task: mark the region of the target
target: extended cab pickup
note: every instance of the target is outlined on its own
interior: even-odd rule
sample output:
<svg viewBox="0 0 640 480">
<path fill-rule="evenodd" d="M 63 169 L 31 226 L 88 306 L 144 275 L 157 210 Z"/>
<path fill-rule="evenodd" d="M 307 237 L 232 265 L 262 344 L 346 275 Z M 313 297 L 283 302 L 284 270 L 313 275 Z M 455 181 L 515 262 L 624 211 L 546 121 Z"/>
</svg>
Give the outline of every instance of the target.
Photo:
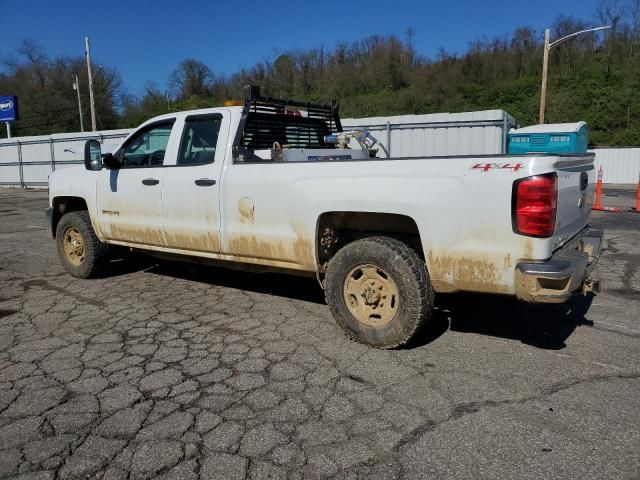
<svg viewBox="0 0 640 480">
<path fill-rule="evenodd" d="M 336 104 L 322 105 L 262 98 L 253 90 L 242 105 L 166 114 L 147 121 L 131 134 L 114 154 L 102 154 L 98 140 L 86 142 L 85 166 L 54 171 L 49 180 L 48 226 L 66 271 L 79 278 L 95 276 L 105 265 L 109 245 L 120 245 L 157 254 L 218 262 L 242 268 L 271 268 L 318 277 L 333 316 L 350 338 L 385 349 L 405 344 L 432 318 L 434 293 L 464 291 L 511 295 L 530 302 L 563 302 L 573 293 L 595 285 L 590 276 L 600 253 L 602 232 L 589 228 L 594 176 L 593 155 L 470 156 L 460 157 L 375 158 L 375 139 L 363 131 L 342 132 Z"/>
</svg>

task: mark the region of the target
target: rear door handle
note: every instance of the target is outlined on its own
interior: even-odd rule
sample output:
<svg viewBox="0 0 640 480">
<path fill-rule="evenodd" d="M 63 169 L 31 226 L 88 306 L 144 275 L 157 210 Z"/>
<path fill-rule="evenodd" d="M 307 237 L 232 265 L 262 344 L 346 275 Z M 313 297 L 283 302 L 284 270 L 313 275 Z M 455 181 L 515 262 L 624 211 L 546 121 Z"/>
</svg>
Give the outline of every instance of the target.
<svg viewBox="0 0 640 480">
<path fill-rule="evenodd" d="M 212 186 L 216 184 L 216 180 L 204 178 L 202 178 L 194 181 L 194 183 L 198 186 Z"/>
<path fill-rule="evenodd" d="M 157 179 L 152 178 L 142 179 L 142 184 L 147 186 L 151 186 L 159 184 L 159 180 Z"/>
</svg>

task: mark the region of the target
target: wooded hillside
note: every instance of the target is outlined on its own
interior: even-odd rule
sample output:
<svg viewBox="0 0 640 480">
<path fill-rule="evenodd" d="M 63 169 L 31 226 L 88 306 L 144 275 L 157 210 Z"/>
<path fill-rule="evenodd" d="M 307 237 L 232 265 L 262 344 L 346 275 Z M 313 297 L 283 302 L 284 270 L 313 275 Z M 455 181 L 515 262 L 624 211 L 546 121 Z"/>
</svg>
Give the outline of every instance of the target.
<svg viewBox="0 0 640 480">
<path fill-rule="evenodd" d="M 264 94 L 317 101 L 340 100 L 342 117 L 357 117 L 414 113 L 455 112 L 488 109 L 504 109 L 513 115 L 522 126 L 537 123 L 542 59 L 542 32 L 521 26 L 511 34 L 491 39 L 482 38 L 471 42 L 466 52 L 457 54 L 441 49 L 435 58 L 427 58 L 415 49 L 412 29 L 398 36 L 371 36 L 353 43 L 338 42 L 333 48 L 289 51 L 228 76 L 217 75 L 215 70 L 196 59 L 186 59 L 179 65 L 164 85 L 149 83 L 141 96 L 129 95 L 123 88 L 120 74 L 115 66 L 96 69 L 96 93 L 99 128 L 131 127 L 154 115 L 174 110 L 221 105 L 224 100 L 239 98 L 242 84 L 259 84 Z M 612 29 L 603 34 L 587 34 L 568 41 L 551 50 L 546 122 L 587 121 L 591 129 L 590 142 L 599 145 L 640 145 L 640 1 L 603 0 L 592 20 L 560 16 L 551 27 L 552 39 L 596 25 L 611 25 Z M 10 57 L 4 59 L 4 73 L 0 73 L 0 92 L 20 95 L 23 119 L 14 125 L 15 135 L 22 135 L 79 130 L 77 100 L 71 87 L 72 72 L 80 75 L 85 125 L 89 125 L 87 82 L 82 58 L 52 58 L 28 41 Z"/>
</svg>

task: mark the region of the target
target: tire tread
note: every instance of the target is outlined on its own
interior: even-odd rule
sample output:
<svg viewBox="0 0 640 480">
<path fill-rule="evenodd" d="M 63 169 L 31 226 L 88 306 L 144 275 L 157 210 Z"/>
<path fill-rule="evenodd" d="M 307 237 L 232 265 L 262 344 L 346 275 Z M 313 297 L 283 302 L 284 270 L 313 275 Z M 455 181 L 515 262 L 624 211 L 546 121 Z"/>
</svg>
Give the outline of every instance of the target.
<svg viewBox="0 0 640 480">
<path fill-rule="evenodd" d="M 58 251 L 63 265 L 66 271 L 73 276 L 79 278 L 94 278 L 102 272 L 106 255 L 108 250 L 108 245 L 98 239 L 92 225 L 90 216 L 87 210 L 70 212 L 63 215 L 58 224 L 56 234 Z M 85 260 L 81 265 L 77 266 L 70 265 L 66 260 L 61 249 L 61 237 L 67 227 L 72 225 L 81 230 L 85 244 Z"/>
<path fill-rule="evenodd" d="M 347 245 L 342 249 L 360 249 L 371 248 L 380 250 L 380 247 L 390 250 L 393 254 L 409 268 L 412 281 L 417 285 L 415 300 L 409 307 L 412 319 L 416 317 L 417 321 L 411 323 L 410 329 L 403 338 L 390 343 L 380 344 L 374 344 L 375 347 L 388 349 L 401 347 L 407 345 L 428 324 L 433 308 L 433 301 L 434 293 L 428 278 L 428 274 L 424 262 L 413 248 L 401 241 L 394 238 L 383 236 L 372 236 L 357 240 Z M 337 295 L 330 280 L 332 273 L 336 268 L 336 262 L 341 262 L 340 250 L 330 261 L 327 270 L 327 283 L 325 291 L 325 296 L 334 317 L 341 328 L 352 341 L 361 342 L 346 325 L 342 316 L 335 306 L 336 299 L 332 298 Z"/>
</svg>

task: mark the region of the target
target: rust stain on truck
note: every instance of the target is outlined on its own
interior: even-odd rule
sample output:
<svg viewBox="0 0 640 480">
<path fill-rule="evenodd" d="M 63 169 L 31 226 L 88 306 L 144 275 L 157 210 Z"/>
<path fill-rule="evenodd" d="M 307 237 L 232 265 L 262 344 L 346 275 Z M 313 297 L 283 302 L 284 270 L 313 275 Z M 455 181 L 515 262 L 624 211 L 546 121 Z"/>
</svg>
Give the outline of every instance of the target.
<svg viewBox="0 0 640 480">
<path fill-rule="evenodd" d="M 525 259 L 529 259 L 533 258 L 533 248 L 532 239 L 527 237 L 525 237 L 523 244 L 523 254 L 522 258 Z"/>
<path fill-rule="evenodd" d="M 246 256 L 258 259 L 265 259 L 263 260 L 282 258 L 286 258 L 286 250 L 282 243 L 283 242 L 270 242 L 259 240 L 253 235 L 240 235 L 230 239 L 229 244 L 231 253 L 235 255 Z"/>
<path fill-rule="evenodd" d="M 217 232 L 193 233 L 182 233 L 173 232 L 165 234 L 168 247 L 187 250 L 203 252 L 218 253 L 220 250 L 220 238 Z"/>
<path fill-rule="evenodd" d="M 238 202 L 238 210 L 240 217 L 240 223 L 249 223 L 253 224 L 255 220 L 255 208 L 253 202 L 250 198 L 246 197 L 242 197 Z"/>
<path fill-rule="evenodd" d="M 316 266 L 312 243 L 306 236 L 298 235 L 296 239 L 291 242 L 279 241 L 270 242 L 256 238 L 254 235 L 239 235 L 229 240 L 230 253 L 234 255 L 251 258 L 257 263 L 265 265 L 273 265 L 284 262 L 303 266 L 305 270 L 315 271 Z"/>
<path fill-rule="evenodd" d="M 301 264 L 311 267 L 314 271 L 316 267 L 316 263 L 315 256 L 313 250 L 313 243 L 307 238 L 303 236 L 299 235 L 297 239 L 293 243 L 293 247 L 295 258 L 300 260 Z"/>
<path fill-rule="evenodd" d="M 167 234 L 160 229 L 146 228 L 137 228 L 118 225 L 111 225 L 109 232 L 105 232 L 106 238 L 116 241 L 121 241 L 129 243 L 136 243 L 144 245 L 161 246 L 185 250 L 204 252 L 216 253 L 220 251 L 220 239 L 217 232 L 208 232 L 203 234 L 171 233 Z"/>
<path fill-rule="evenodd" d="M 495 262 L 483 257 L 476 258 L 464 256 L 454 256 L 446 253 L 436 254 L 428 252 L 428 266 L 432 284 L 436 292 L 452 292 L 461 290 L 468 291 L 503 293 L 507 291 L 507 287 L 500 282 L 503 266 L 498 267 Z M 507 260 L 506 256 L 501 263 L 505 264 Z"/>
<path fill-rule="evenodd" d="M 154 228 L 137 228 L 116 224 L 112 224 L 105 232 L 106 237 L 113 240 L 157 246 L 163 246 L 164 244 L 163 230 Z"/>
</svg>

